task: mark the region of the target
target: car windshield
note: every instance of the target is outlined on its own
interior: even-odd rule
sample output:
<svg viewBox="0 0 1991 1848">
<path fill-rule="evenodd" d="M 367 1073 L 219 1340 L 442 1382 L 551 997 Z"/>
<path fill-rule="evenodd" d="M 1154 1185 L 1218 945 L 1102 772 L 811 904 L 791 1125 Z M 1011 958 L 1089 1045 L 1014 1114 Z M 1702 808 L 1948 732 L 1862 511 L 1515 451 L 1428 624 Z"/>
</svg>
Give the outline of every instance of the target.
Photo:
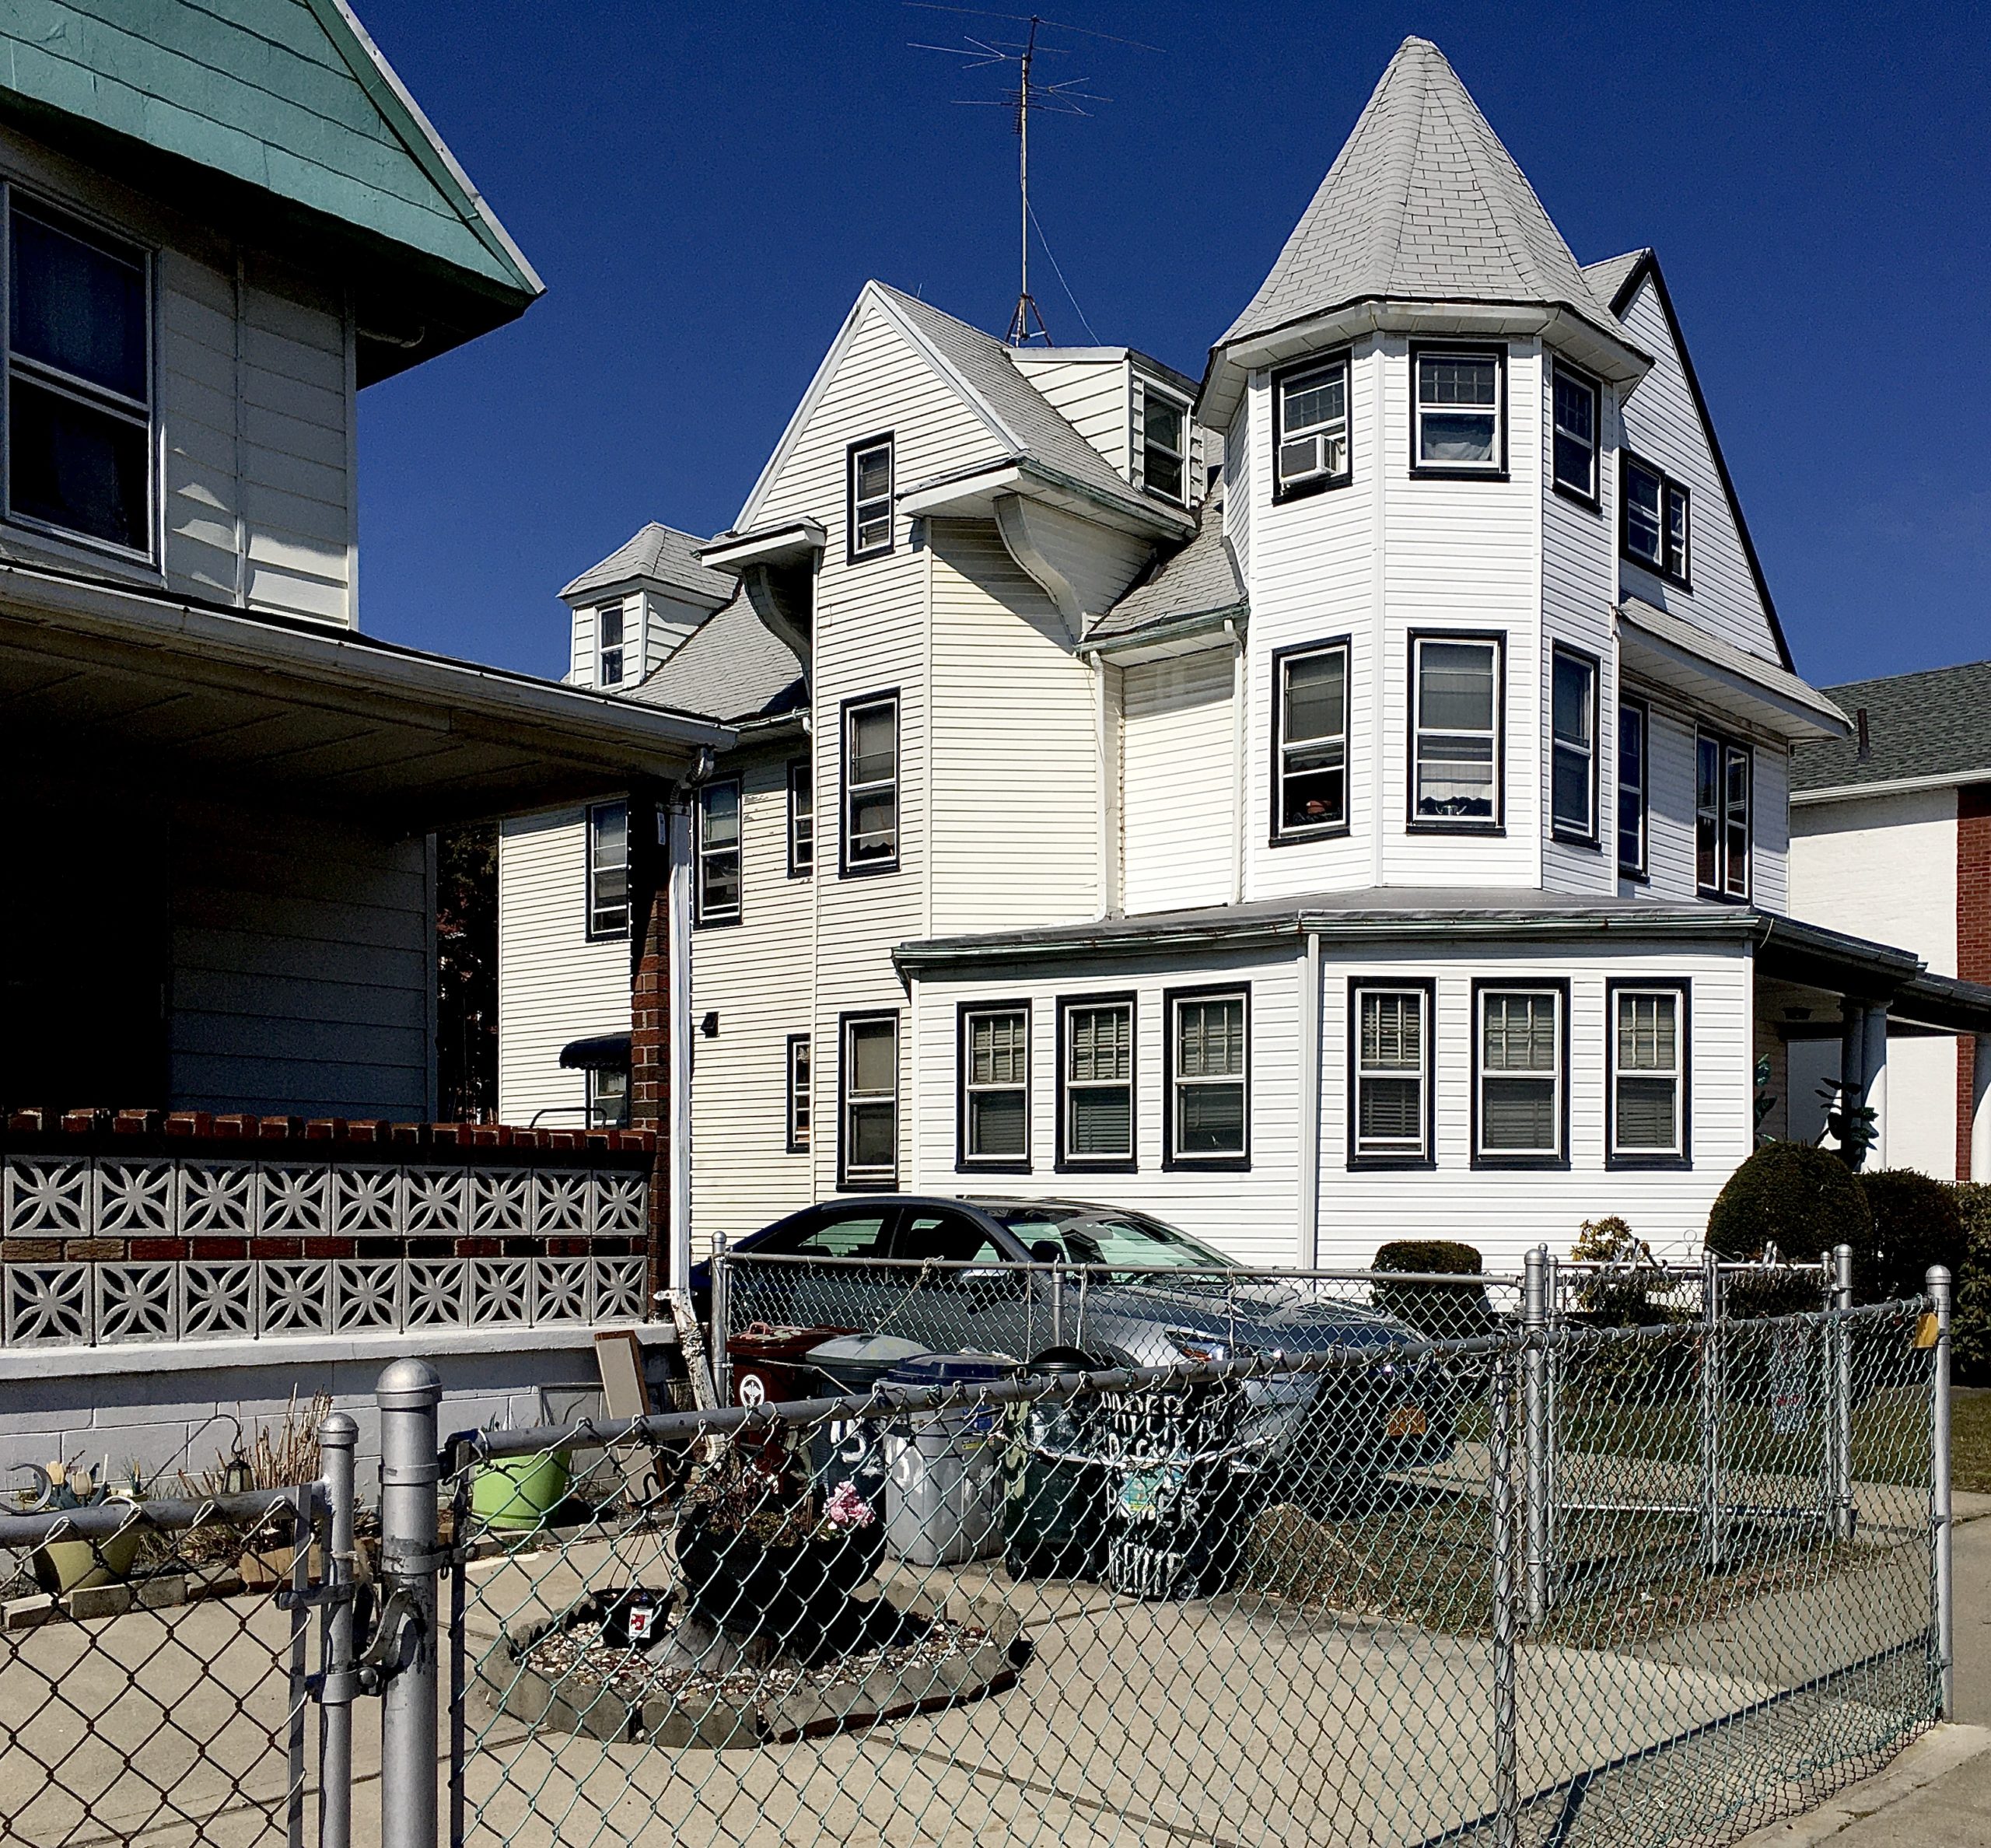
<svg viewBox="0 0 1991 1848">
<path fill-rule="evenodd" d="M 995 1215 L 1039 1259 L 1050 1258 L 1040 1248 L 1046 1243 L 1055 1246 L 1067 1263 L 1124 1268 L 1233 1269 L 1234 1260 L 1160 1221 L 1137 1213 L 1018 1207 L 995 1209 Z"/>
</svg>

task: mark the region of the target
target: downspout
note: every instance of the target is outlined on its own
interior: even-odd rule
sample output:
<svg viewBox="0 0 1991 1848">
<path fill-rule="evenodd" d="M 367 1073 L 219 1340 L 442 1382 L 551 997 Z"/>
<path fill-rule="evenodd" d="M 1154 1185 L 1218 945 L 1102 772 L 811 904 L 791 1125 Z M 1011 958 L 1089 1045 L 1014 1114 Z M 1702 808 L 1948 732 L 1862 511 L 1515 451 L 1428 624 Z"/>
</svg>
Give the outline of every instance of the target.
<svg viewBox="0 0 1991 1848">
<path fill-rule="evenodd" d="M 1386 675 L 1391 670 L 1388 649 L 1387 578 L 1387 519 L 1385 499 L 1389 477 L 1387 470 L 1380 466 L 1370 471 L 1371 519 L 1370 734 L 1364 754 L 1372 780 L 1371 885 L 1380 888 L 1385 884 L 1384 833 L 1388 754 L 1384 744 Z M 1379 338 L 1369 355 L 1373 441 L 1380 457 L 1386 408 L 1384 401 L 1388 366 Z M 1415 688 L 1407 692 L 1405 756 L 1413 750 L 1415 730 Z"/>
<path fill-rule="evenodd" d="M 691 1262 L 692 1039 L 692 812 L 698 786 L 709 777 L 715 765 L 709 752 L 702 752 L 692 772 L 673 788 L 664 815 L 667 856 L 669 1188 L 670 1198 L 668 1285 L 673 1290 L 690 1290 Z"/>
<path fill-rule="evenodd" d="M 1302 1269 L 1318 1265 L 1321 1162 L 1321 1087 L 1324 1025 L 1321 984 L 1321 950 L 1320 934 L 1310 930 L 1305 936 L 1303 950 L 1298 961 L 1300 1052 L 1298 1168 L 1298 1246 L 1296 1261 Z"/>
<path fill-rule="evenodd" d="M 1240 902 L 1244 896 L 1244 841 L 1246 813 L 1245 786 L 1247 739 L 1245 704 L 1247 681 L 1244 635 L 1235 621 L 1226 620 L 1224 629 L 1230 639 L 1233 653 L 1232 697 L 1233 726 L 1233 810 L 1230 847 L 1230 902 Z"/>
</svg>

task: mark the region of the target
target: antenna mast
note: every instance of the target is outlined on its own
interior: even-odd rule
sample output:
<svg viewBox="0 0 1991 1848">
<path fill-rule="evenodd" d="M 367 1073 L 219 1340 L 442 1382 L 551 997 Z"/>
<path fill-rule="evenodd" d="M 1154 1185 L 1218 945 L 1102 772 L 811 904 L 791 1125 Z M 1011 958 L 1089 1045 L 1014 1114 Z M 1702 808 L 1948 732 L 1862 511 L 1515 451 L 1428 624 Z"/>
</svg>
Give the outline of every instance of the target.
<svg viewBox="0 0 1991 1848">
<path fill-rule="evenodd" d="M 1031 339 L 1030 321 L 1034 319 L 1037 334 L 1050 345 L 1050 336 L 1029 288 L 1030 211 L 1028 184 L 1028 122 L 1033 101 L 1031 93 L 1032 68 L 1041 19 L 1034 15 L 1029 17 L 1027 36 L 1020 58 L 1020 79 L 1015 114 L 1016 131 L 1019 139 L 1019 179 L 1020 205 L 1020 292 L 1006 338 L 1008 344 L 1020 348 Z"/>
</svg>

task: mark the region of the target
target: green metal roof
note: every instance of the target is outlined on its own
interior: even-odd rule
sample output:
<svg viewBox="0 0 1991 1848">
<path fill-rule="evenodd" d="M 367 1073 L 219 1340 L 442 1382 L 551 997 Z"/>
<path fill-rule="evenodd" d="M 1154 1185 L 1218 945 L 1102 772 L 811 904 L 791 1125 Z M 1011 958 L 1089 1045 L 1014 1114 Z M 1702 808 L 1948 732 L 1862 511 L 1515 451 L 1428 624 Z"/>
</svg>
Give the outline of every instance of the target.
<svg viewBox="0 0 1991 1848">
<path fill-rule="evenodd" d="M 377 267 L 418 270 L 429 293 L 455 298 L 435 332 L 403 352 L 416 359 L 516 315 L 544 286 L 342 0 L 5 0 L 0 5 L 0 102 L 39 136 L 60 142 L 66 124 L 89 140 L 82 157 L 103 165 L 109 148 L 116 176 L 149 191 L 181 191 L 201 173 L 240 198 L 243 187 L 283 215 L 332 221 L 371 246 Z"/>
</svg>

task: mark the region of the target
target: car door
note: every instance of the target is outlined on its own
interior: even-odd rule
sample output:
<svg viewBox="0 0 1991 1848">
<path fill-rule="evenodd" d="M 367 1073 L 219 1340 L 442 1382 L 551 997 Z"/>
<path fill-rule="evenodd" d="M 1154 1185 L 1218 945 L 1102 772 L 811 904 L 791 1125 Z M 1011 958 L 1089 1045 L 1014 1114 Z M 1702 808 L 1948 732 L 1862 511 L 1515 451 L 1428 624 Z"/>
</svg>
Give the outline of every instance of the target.
<svg viewBox="0 0 1991 1848">
<path fill-rule="evenodd" d="M 892 1249 L 907 1290 L 887 1332 L 925 1342 L 938 1353 L 979 1349 L 1028 1357 L 1032 1332 L 1029 1274 L 1006 1267 L 1020 1260 L 1021 1254 L 973 1215 L 952 1208 L 912 1206 L 904 1209 Z M 908 1260 L 932 1265 L 929 1269 L 912 1269 Z"/>
</svg>

